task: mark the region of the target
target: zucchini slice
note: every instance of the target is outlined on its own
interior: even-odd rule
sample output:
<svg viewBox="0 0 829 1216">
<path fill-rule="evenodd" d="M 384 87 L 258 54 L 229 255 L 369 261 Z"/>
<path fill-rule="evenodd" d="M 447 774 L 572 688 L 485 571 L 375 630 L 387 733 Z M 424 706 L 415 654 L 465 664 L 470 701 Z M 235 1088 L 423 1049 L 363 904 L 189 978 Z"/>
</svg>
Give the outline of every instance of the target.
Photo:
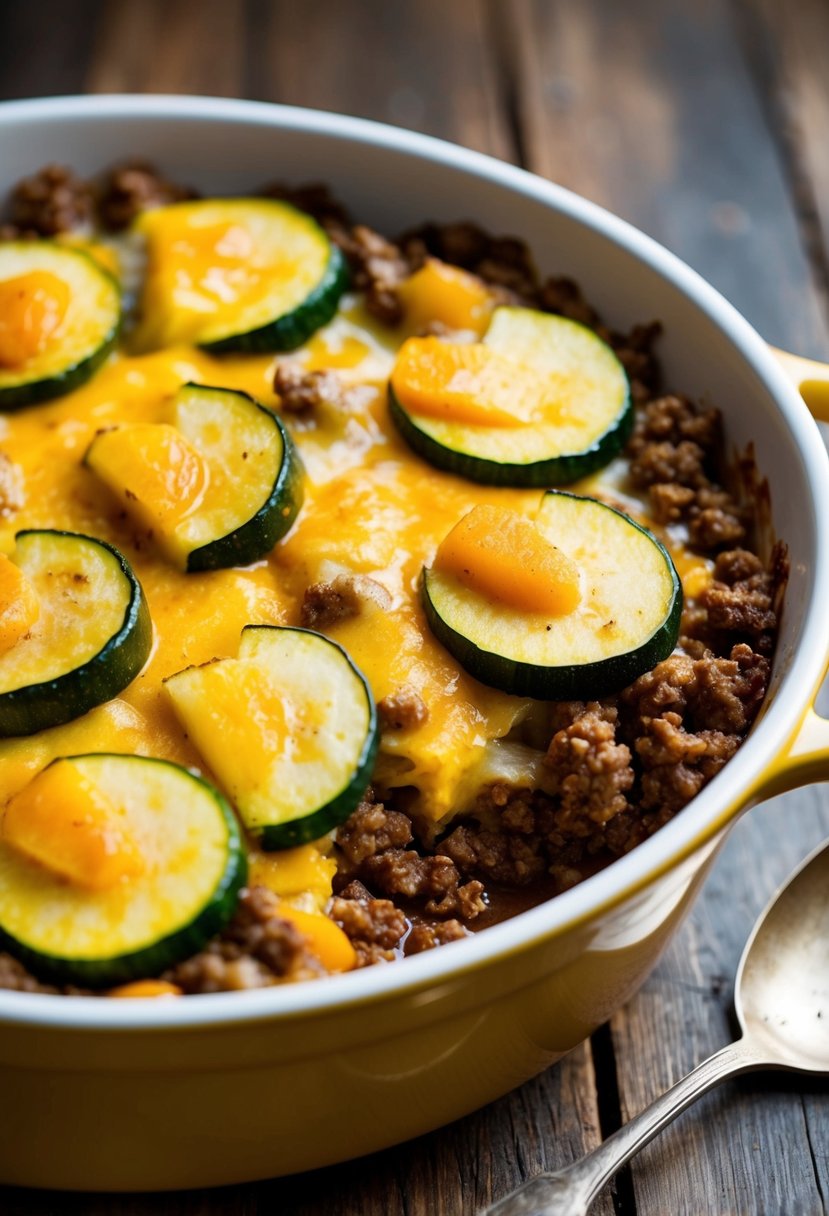
<svg viewBox="0 0 829 1216">
<path fill-rule="evenodd" d="M 577 605 L 558 614 L 523 611 L 490 595 L 481 594 L 440 568 L 424 569 L 422 587 L 424 608 L 432 632 L 467 671 L 477 679 L 504 692 L 546 700 L 597 699 L 618 691 L 672 653 L 678 638 L 682 605 L 681 583 L 668 552 L 656 538 L 623 513 L 599 501 L 560 491 L 547 491 L 534 522 L 540 533 L 572 562 L 580 573 L 581 593 Z"/>
<path fill-rule="evenodd" d="M 190 201 L 145 212 L 137 222 L 147 241 L 148 270 L 140 306 L 140 320 L 132 338 L 138 350 L 154 350 L 180 342 L 193 343 L 215 352 L 269 352 L 295 349 L 332 318 L 349 279 L 345 258 L 314 219 L 285 202 L 251 198 Z"/>
<path fill-rule="evenodd" d="M 144 593 L 128 562 L 119 551 L 102 541 L 74 533 L 30 530 L 18 533 L 14 561 L 25 579 L 27 597 L 37 605 L 30 628 L 0 655 L 0 737 L 27 735 L 68 722 L 118 695 L 138 675 L 149 657 L 152 643 L 152 625 Z"/>
<path fill-rule="evenodd" d="M 389 385 L 390 414 L 407 443 L 430 464 L 485 484 L 533 487 L 569 484 L 601 468 L 620 452 L 633 428 L 633 407 L 627 375 L 615 354 L 591 329 L 565 318 L 525 308 L 498 307 L 479 347 L 467 347 L 466 360 L 459 353 L 458 362 L 470 362 L 477 351 L 474 368 L 445 366 L 437 372 L 430 366 L 435 360 L 427 339 L 398 362 Z M 422 368 L 416 367 L 422 351 Z"/>
<path fill-rule="evenodd" d="M 0 410 L 13 410 L 62 396 L 85 383 L 113 349 L 118 336 L 121 316 L 120 291 L 115 279 L 85 252 L 49 241 L 0 242 Z"/>
<path fill-rule="evenodd" d="M 172 424 L 128 423 L 99 433 L 88 449 L 84 462 L 121 500 L 140 525 L 148 529 L 169 560 L 189 572 L 248 565 L 266 555 L 293 524 L 302 502 L 302 467 L 294 444 L 279 418 L 245 393 L 188 383 L 178 390 L 172 405 Z"/>
<path fill-rule="evenodd" d="M 0 842 L 0 943 L 44 979 L 100 987 L 153 975 L 199 949 L 230 920 L 246 876 L 246 863 L 238 823 L 224 798 L 204 780 L 170 762 L 137 756 L 94 754 L 55 760 L 7 805 Z"/>
<path fill-rule="evenodd" d="M 317 839 L 348 818 L 370 782 L 377 753 L 379 734 L 374 700 L 366 680 L 340 646 L 320 634 L 300 628 L 248 625 L 242 632 L 238 658 L 218 660 L 179 672 L 165 682 L 179 720 L 235 805 L 247 829 L 256 835 L 265 850 L 288 848 Z"/>
</svg>

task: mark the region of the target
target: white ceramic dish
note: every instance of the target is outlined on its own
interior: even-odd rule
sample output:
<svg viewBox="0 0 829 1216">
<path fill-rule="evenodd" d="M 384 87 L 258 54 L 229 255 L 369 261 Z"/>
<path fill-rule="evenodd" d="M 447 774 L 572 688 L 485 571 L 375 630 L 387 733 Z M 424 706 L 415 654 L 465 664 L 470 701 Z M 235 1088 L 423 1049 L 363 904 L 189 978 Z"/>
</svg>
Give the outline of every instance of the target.
<svg viewBox="0 0 829 1216">
<path fill-rule="evenodd" d="M 89 174 L 132 154 L 148 158 L 173 177 L 212 192 L 245 192 L 267 179 L 326 180 L 364 221 L 390 233 L 425 219 L 472 218 L 490 229 L 526 238 L 543 271 L 572 274 L 610 322 L 622 327 L 658 316 L 666 329 L 660 348 L 667 383 L 721 407 L 732 447 L 754 446 L 758 467 L 770 482 L 774 529 L 790 545 L 792 572 L 768 708 L 747 743 L 687 810 L 634 852 L 560 897 L 470 939 L 395 965 L 302 985 L 173 1001 L 102 1001 L 0 993 L 0 1088 L 15 1101 L 0 1103 L 0 1181 L 25 1185 L 106 1189 L 149 1189 L 227 1183 L 314 1167 L 388 1145 L 442 1124 L 507 1091 L 558 1058 L 613 1012 L 642 982 L 687 908 L 725 831 L 740 810 L 772 792 L 829 774 L 829 728 L 810 709 L 829 654 L 829 474 L 829 463 L 814 423 L 792 384 L 757 334 L 708 284 L 659 245 L 595 206 L 520 170 L 426 137 L 334 115 L 235 101 L 174 97 L 89 97 L 0 105 L 0 193 L 45 163 L 57 161 Z"/>
</svg>

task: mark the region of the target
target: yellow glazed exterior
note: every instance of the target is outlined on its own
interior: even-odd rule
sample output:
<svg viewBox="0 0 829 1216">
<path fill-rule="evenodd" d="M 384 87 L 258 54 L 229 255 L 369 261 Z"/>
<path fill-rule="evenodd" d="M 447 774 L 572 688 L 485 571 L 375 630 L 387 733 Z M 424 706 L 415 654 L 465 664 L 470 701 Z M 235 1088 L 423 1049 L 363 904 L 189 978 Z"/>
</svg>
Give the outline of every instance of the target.
<svg viewBox="0 0 829 1216">
<path fill-rule="evenodd" d="M 774 527 L 793 545 L 793 570 L 771 697 L 753 737 L 692 806 L 647 843 L 566 895 L 470 939 L 394 966 L 266 991 L 186 999 L 99 1001 L 0 993 L 0 1090 L 14 1099 L 0 1104 L 0 1183 L 107 1190 L 142 1190 L 228 1183 L 308 1169 L 383 1147 L 440 1125 L 510 1090 L 557 1059 L 617 1009 L 642 983 L 687 909 L 737 812 L 774 792 L 829 775 L 829 727 L 811 708 L 829 656 L 829 555 L 817 520 L 829 514 L 829 467 L 815 428 L 759 339 L 710 288 L 664 251 L 596 208 L 518 171 L 426 139 L 347 119 L 242 103 L 180 98 L 92 98 L 0 106 L 0 189 L 56 157 L 88 173 L 131 152 L 158 160 L 163 170 L 218 190 L 250 190 L 277 163 L 292 164 L 294 180 L 327 178 L 369 222 L 385 223 L 370 207 L 382 184 L 390 229 L 421 219 L 470 216 L 502 231 L 522 233 L 540 251 L 549 233 L 554 267 L 576 275 L 615 323 L 658 312 L 666 323 L 666 361 L 672 382 L 695 393 L 709 393 L 725 411 L 728 434 L 739 448 L 755 442 L 758 466 L 769 475 Z M 829 406 L 819 368 L 797 368 L 811 404 L 825 417 Z M 388 200 L 389 182 L 399 182 L 399 200 Z"/>
</svg>

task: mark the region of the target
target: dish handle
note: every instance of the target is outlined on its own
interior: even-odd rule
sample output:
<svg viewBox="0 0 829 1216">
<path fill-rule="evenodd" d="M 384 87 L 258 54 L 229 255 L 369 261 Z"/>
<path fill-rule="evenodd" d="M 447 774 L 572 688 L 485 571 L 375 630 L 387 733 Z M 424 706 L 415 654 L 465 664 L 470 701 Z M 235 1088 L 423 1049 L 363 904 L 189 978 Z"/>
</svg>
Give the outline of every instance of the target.
<svg viewBox="0 0 829 1216">
<path fill-rule="evenodd" d="M 813 699 L 788 744 L 759 777 L 757 788 L 753 791 L 753 801 L 758 801 L 809 783 L 829 780 L 829 721 L 817 713 Z M 829 423 L 829 365 L 771 347 L 772 351 L 801 394 L 813 417 L 819 421 Z"/>
<path fill-rule="evenodd" d="M 814 705 L 810 705 L 789 742 L 776 756 L 760 775 L 748 801 L 751 805 L 804 785 L 829 780 L 829 721 L 816 712 Z"/>
<path fill-rule="evenodd" d="M 772 352 L 776 357 L 801 394 L 809 410 L 817 421 L 829 423 L 829 365 L 814 360 L 799 356 L 771 347 Z"/>
</svg>

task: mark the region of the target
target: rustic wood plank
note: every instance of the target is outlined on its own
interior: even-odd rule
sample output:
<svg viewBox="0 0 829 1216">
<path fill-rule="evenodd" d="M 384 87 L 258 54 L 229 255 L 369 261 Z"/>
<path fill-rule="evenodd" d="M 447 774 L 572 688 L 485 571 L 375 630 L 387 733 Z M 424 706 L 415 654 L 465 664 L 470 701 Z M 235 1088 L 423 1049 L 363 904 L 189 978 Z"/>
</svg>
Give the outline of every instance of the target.
<svg viewBox="0 0 829 1216">
<path fill-rule="evenodd" d="M 58 0 L 41 0 L 38 4 L 0 3 L 0 100 L 14 98 L 75 93 L 81 90 L 89 54 L 89 32 L 100 18 L 104 0 L 77 0 L 70 5 Z"/>
<path fill-rule="evenodd" d="M 737 27 L 782 160 L 792 182 L 793 196 L 800 220 L 801 233 L 822 297 L 825 312 L 829 315 L 829 152 L 825 135 L 829 125 L 829 90 L 826 86 L 825 52 L 829 42 L 829 10 L 822 0 L 801 0 L 797 4 L 783 7 L 774 0 L 740 0 L 736 5 Z"/>
<path fill-rule="evenodd" d="M 499 86 L 494 52 L 484 39 L 484 11 L 481 0 L 420 0 L 413 4 L 390 4 L 385 0 L 366 0 L 346 6 L 335 0 L 281 0 L 280 4 L 259 0 L 252 6 L 250 64 L 252 95 L 262 99 L 335 110 L 392 123 L 447 138 L 507 159 L 516 157 L 508 124 L 499 104 Z"/>
<path fill-rule="evenodd" d="M 730 0 L 690 5 L 681 0 L 631 0 L 622 6 L 606 0 L 575 6 L 564 0 L 515 0 L 509 7 L 492 0 L 503 43 L 510 47 L 516 109 L 523 125 L 527 166 L 602 203 L 656 237 L 708 277 L 772 342 L 829 355 L 829 337 L 801 241 L 784 174 L 733 28 Z"/>
<path fill-rule="evenodd" d="M 86 88 L 92 92 L 141 92 L 198 93 L 233 97 L 242 93 L 245 37 L 243 0 L 126 0 L 111 0 L 106 5 L 94 39 L 94 56 L 87 75 Z"/>
</svg>

